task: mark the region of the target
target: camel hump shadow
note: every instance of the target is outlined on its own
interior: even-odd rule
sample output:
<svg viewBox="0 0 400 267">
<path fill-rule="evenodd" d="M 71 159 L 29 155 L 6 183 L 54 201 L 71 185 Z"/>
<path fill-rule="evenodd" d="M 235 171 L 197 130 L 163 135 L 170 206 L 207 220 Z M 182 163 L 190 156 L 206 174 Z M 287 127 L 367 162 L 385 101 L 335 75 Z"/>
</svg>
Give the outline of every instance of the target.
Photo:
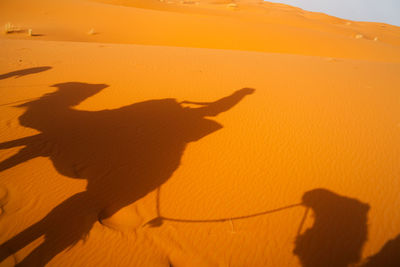
<svg viewBox="0 0 400 267">
<path fill-rule="evenodd" d="M 209 118 L 231 109 L 246 96 L 253 93 L 255 89 L 245 88 L 236 91 L 230 95 L 213 102 L 200 102 L 184 101 L 180 104 L 173 98 L 149 100 L 110 110 L 88 111 L 74 109 L 78 104 L 109 86 L 105 84 L 91 84 L 75 82 L 54 84 L 57 90 L 32 101 L 18 106 L 27 110 L 19 117 L 20 125 L 38 130 L 40 134 L 6 142 L 0 144 L 0 150 L 18 146 L 25 146 L 18 153 L 0 163 L 0 172 L 37 157 L 49 157 L 58 173 L 68 177 L 88 180 L 86 191 L 73 195 L 56 207 L 41 220 L 2 244 L 0 248 L 0 261 L 19 250 L 40 236 L 45 235 L 45 242 L 40 245 L 22 261 L 20 265 L 44 265 L 60 252 L 71 246 L 88 234 L 93 224 L 98 220 L 102 221 L 126 206 L 133 203 L 155 189 L 168 180 L 179 166 L 182 155 L 188 143 L 196 141 L 222 128 L 221 124 Z M 186 107 L 183 103 L 190 103 L 199 107 Z"/>
</svg>

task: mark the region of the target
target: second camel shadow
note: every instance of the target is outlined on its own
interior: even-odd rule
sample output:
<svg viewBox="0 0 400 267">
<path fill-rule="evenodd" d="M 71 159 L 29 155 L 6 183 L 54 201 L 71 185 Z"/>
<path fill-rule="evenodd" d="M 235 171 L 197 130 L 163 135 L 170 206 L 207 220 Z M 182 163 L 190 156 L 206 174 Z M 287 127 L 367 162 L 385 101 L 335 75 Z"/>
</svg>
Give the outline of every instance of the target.
<svg viewBox="0 0 400 267">
<path fill-rule="evenodd" d="M 77 110 L 72 108 L 108 86 L 104 84 L 90 84 L 74 82 L 53 85 L 57 90 L 38 99 L 21 105 L 27 111 L 19 117 L 20 125 L 38 130 L 39 134 L 33 136 L 6 142 L 0 144 L 0 150 L 18 146 L 25 146 L 18 153 L 0 163 L 0 172 L 37 157 L 49 157 L 56 169 L 61 175 L 88 180 L 87 189 L 68 198 L 48 213 L 44 218 L 10 239 L 0 246 L 0 262 L 43 235 L 45 240 L 17 265 L 22 266 L 43 266 L 59 253 L 76 243 L 87 235 L 95 222 L 108 218 L 122 208 L 133 203 L 166 182 L 180 165 L 180 161 L 187 144 L 198 140 L 222 128 L 220 124 L 206 117 L 213 117 L 232 108 L 246 96 L 253 93 L 254 89 L 244 88 L 214 102 L 205 103 L 184 101 L 199 106 L 195 108 L 185 107 L 174 99 L 162 99 L 146 101 L 111 110 L 95 111 L 87 111 Z"/>
<path fill-rule="evenodd" d="M 356 199 L 351 198 L 339 195 L 323 188 L 319 188 L 307 192 L 303 195 L 302 202 L 307 209 L 305 216 L 301 224 L 295 244 L 294 254 L 298 256 L 302 267 L 347 267 L 360 261 L 362 249 L 364 244 L 367 240 L 367 217 L 370 206 Z M 300 234 L 301 228 L 309 208 L 313 211 L 314 218 L 314 222 L 311 228 L 307 229 L 304 233 Z"/>
</svg>

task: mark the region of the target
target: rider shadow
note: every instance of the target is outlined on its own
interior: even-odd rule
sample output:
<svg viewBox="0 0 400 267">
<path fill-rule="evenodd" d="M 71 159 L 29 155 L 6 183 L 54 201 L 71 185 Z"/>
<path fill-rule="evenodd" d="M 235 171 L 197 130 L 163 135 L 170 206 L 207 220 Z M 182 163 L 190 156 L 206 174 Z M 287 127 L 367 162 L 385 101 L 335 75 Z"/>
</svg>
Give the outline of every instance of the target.
<svg viewBox="0 0 400 267">
<path fill-rule="evenodd" d="M 364 244 L 367 239 L 367 216 L 369 209 L 369 205 L 348 197 L 341 196 L 325 189 L 315 189 L 304 193 L 302 200 L 303 205 L 307 207 L 307 212 L 310 207 L 314 214 L 314 224 L 302 234 L 300 234 L 302 224 L 295 242 L 295 247 L 293 253 L 297 255 L 303 267 L 319 267 L 323 266 L 330 267 L 345 267 L 360 261 L 362 249 Z"/>
<path fill-rule="evenodd" d="M 205 117 L 213 117 L 234 107 L 247 95 L 253 93 L 254 89 L 244 88 L 214 102 L 207 103 L 185 102 L 200 105 L 198 108 L 184 107 L 174 99 L 162 99 L 146 101 L 111 110 L 95 111 L 85 111 L 73 109 L 76 105 L 107 87 L 105 84 L 91 84 L 70 82 L 53 85 L 58 91 L 43 96 L 38 99 L 19 106 L 26 108 L 25 113 L 19 117 L 20 125 L 38 130 L 37 135 L 6 142 L 0 144 L 0 150 L 17 146 L 25 146 L 17 154 L 0 163 L 0 172 L 37 157 L 46 157 L 50 158 L 56 170 L 62 175 L 80 179 L 88 179 L 86 191 L 75 194 L 50 211 L 44 218 L 4 243 L 0 247 L 0 262 L 43 235 L 46 240 L 18 264 L 28 266 L 45 265 L 56 255 L 85 237 L 97 220 L 101 221 L 110 217 L 123 207 L 133 203 L 165 182 L 179 166 L 181 158 L 187 144 L 198 140 L 222 128 L 220 124 Z"/>
</svg>

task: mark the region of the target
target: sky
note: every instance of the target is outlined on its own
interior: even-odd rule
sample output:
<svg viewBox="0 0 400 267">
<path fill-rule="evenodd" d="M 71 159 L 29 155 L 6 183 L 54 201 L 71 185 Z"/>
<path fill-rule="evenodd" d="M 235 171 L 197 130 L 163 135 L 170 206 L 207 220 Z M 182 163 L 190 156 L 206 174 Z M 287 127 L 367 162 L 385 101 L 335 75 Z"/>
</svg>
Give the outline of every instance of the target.
<svg viewBox="0 0 400 267">
<path fill-rule="evenodd" d="M 282 3 L 302 8 L 306 10 L 326 13 L 338 17 L 351 20 L 362 21 L 382 22 L 394 25 L 400 26 L 400 0 L 267 0 L 270 2 Z"/>
</svg>

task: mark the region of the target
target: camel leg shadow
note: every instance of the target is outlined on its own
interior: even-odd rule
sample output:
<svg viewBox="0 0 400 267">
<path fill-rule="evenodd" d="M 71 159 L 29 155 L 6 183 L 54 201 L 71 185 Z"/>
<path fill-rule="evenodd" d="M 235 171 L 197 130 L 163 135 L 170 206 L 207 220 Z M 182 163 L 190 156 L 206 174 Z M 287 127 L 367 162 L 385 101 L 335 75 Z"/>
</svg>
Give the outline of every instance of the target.
<svg viewBox="0 0 400 267">
<path fill-rule="evenodd" d="M 21 261 L 16 266 L 44 266 L 55 256 L 67 248 L 72 246 L 87 236 L 94 223 L 97 221 L 97 214 L 98 210 L 86 192 L 81 192 L 70 197 L 55 208 L 41 220 L 31 226 L 7 241 L 0 246 L 0 262 L 18 251 L 43 235 L 45 240 L 26 257 Z"/>
</svg>

